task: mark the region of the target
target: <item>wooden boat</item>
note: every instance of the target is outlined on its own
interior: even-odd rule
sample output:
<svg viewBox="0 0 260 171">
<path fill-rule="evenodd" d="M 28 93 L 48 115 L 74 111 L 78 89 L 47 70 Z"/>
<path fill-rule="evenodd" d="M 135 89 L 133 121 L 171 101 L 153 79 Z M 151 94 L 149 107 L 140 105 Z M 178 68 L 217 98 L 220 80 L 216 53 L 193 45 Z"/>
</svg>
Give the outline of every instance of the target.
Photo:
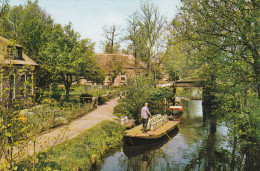
<svg viewBox="0 0 260 171">
<path fill-rule="evenodd" d="M 174 115 L 175 114 L 176 114 L 183 111 L 184 107 L 183 109 L 183 106 L 171 106 L 167 109 L 170 110 L 172 110 Z"/>
<path fill-rule="evenodd" d="M 158 139 L 162 137 L 171 131 L 179 125 L 180 121 L 168 121 L 161 126 L 156 129 L 155 130 L 146 132 L 147 133 L 142 132 L 143 125 L 142 124 L 133 128 L 129 130 L 125 131 L 124 136 L 124 141 L 126 144 L 133 145 L 144 144 L 148 143 L 152 143 L 158 141 Z"/>
<path fill-rule="evenodd" d="M 170 110 L 172 110 L 172 115 L 168 116 L 168 119 L 171 120 L 180 120 L 182 118 L 183 112 L 183 106 L 171 106 L 167 109 Z"/>
<path fill-rule="evenodd" d="M 182 118 L 183 112 L 179 112 L 181 113 L 171 115 L 169 116 L 168 117 L 169 120 L 174 121 L 174 120 L 177 121 L 178 119 L 178 121 Z"/>
<path fill-rule="evenodd" d="M 179 131 L 178 127 L 172 130 L 173 131 L 168 132 L 168 135 L 169 136 L 165 135 L 159 139 L 155 142 L 147 144 L 135 145 L 129 145 L 125 143 L 123 146 L 123 151 L 125 155 L 129 158 L 138 156 L 144 154 L 144 153 L 156 150 L 160 148 L 169 141 L 175 136 L 179 133 Z"/>
</svg>

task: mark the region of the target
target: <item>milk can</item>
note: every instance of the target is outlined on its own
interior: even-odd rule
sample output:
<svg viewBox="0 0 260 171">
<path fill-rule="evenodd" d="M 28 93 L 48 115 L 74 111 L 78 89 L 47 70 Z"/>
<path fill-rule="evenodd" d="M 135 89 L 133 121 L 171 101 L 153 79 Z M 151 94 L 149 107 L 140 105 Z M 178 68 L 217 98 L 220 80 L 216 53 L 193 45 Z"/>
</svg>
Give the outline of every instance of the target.
<svg viewBox="0 0 260 171">
<path fill-rule="evenodd" d="M 121 124 L 124 125 L 126 124 L 126 119 L 127 118 L 123 117 L 121 119 Z"/>
</svg>

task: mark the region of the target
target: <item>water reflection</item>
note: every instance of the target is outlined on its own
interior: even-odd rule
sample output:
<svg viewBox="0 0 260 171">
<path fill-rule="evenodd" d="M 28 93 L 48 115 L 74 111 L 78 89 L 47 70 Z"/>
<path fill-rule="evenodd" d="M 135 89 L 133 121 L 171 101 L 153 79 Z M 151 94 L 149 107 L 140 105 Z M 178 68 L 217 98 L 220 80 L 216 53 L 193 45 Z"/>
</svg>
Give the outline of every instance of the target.
<svg viewBox="0 0 260 171">
<path fill-rule="evenodd" d="M 124 170 L 181 170 L 258 170 L 260 161 L 259 145 L 252 144 L 245 146 L 238 145 L 238 140 L 228 136 L 228 129 L 224 123 L 218 123 L 216 132 L 212 133 L 210 130 L 210 122 L 206 123 L 203 120 L 202 105 L 200 100 L 195 101 L 188 101 L 185 110 L 179 129 L 174 130 L 171 135 L 173 140 L 164 139 L 156 143 L 143 146 L 130 146 L 124 145 L 108 157 L 105 160 L 101 170 L 121 171 Z"/>
</svg>

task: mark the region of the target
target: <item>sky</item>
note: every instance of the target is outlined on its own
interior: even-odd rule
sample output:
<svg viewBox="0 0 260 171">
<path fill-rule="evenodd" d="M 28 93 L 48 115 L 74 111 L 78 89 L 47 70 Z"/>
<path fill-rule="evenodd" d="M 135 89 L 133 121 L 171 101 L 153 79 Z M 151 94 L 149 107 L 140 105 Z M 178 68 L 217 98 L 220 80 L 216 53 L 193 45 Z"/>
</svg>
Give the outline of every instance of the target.
<svg viewBox="0 0 260 171">
<path fill-rule="evenodd" d="M 134 12 L 139 8 L 140 2 L 143 0 L 38 0 L 40 7 L 46 11 L 52 18 L 55 22 L 63 25 L 67 24 L 71 22 L 75 31 L 79 32 L 82 38 L 89 38 L 96 43 L 95 48 L 95 53 L 102 53 L 103 51 L 101 41 L 104 41 L 103 31 L 102 27 L 106 25 L 109 26 L 113 24 L 119 25 L 122 29 L 126 28 L 127 24 L 127 18 Z M 173 18 L 177 12 L 177 6 L 179 6 L 180 0 L 147 0 L 158 6 L 161 14 L 169 20 Z M 10 5 L 23 5 L 27 4 L 27 0 L 9 0 Z"/>
</svg>

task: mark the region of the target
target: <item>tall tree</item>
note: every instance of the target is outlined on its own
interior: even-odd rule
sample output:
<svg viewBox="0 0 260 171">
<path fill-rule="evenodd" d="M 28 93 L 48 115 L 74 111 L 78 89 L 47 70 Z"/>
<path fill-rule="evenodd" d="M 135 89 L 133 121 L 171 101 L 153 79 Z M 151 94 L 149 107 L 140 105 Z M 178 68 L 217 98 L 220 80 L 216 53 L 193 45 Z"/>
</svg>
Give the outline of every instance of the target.
<svg viewBox="0 0 260 171">
<path fill-rule="evenodd" d="M 192 49 L 190 45 L 188 43 L 182 42 L 183 43 L 173 44 L 169 44 L 169 46 L 167 48 L 167 53 L 165 58 L 163 62 L 163 65 L 167 74 L 169 75 L 170 79 L 171 80 L 175 80 L 177 77 L 183 79 L 183 78 L 192 77 L 196 77 L 197 75 L 196 68 L 192 67 L 193 63 L 192 56 Z"/>
<path fill-rule="evenodd" d="M 129 52 L 135 57 L 135 66 L 134 64 L 135 72 L 136 72 L 138 61 L 139 60 L 142 58 L 140 57 L 141 51 L 141 39 L 139 39 L 139 35 L 140 27 L 138 21 L 138 13 L 136 10 L 130 17 L 129 15 L 127 30 L 127 36 L 124 38 L 129 41 L 128 48 L 127 46 Z"/>
<path fill-rule="evenodd" d="M 1 18 L 3 14 L 6 10 L 7 9 L 8 1 L 6 0 L 0 0 L 0 18 Z"/>
<path fill-rule="evenodd" d="M 172 23 L 180 40 L 187 40 L 191 42 L 194 49 L 196 49 L 194 56 L 201 66 L 216 68 L 215 72 L 218 73 L 220 69 L 224 69 L 220 72 L 227 74 L 229 76 L 224 76 L 218 75 L 218 77 L 222 79 L 223 83 L 226 81 L 232 81 L 234 86 L 239 84 L 244 86 L 247 89 L 258 92 L 258 99 L 260 99 L 260 68 L 259 45 L 259 0 L 232 0 L 220 1 L 210 0 L 206 1 L 200 0 L 184 0 L 178 20 L 174 19 Z M 212 66 L 219 66 L 217 68 Z M 204 72 L 205 74 L 210 72 Z"/>
<path fill-rule="evenodd" d="M 181 42 L 188 42 L 193 49 L 192 56 L 194 59 L 194 65 L 200 68 L 201 77 L 207 80 L 204 85 L 203 92 L 203 106 L 209 106 L 209 111 L 205 112 L 209 117 L 212 130 L 214 133 L 216 130 L 216 120 L 221 114 L 231 128 L 230 132 L 235 137 L 243 136 L 243 141 L 246 140 L 251 142 L 258 138 L 259 141 L 259 130 L 258 132 L 259 118 L 260 82 L 259 33 L 259 0 L 222 0 L 218 1 L 214 0 L 183 0 L 183 5 L 178 16 L 171 22 L 174 29 L 173 35 Z"/>
<path fill-rule="evenodd" d="M 50 73 L 43 69 L 41 64 L 42 62 L 40 58 L 40 53 L 49 41 L 53 41 L 49 38 L 54 26 L 54 23 L 50 16 L 43 10 L 39 6 L 37 2 L 32 2 L 28 1 L 28 4 L 24 6 L 15 6 L 9 9 L 4 17 L 0 19 L 0 33 L 3 37 L 16 40 L 18 44 L 23 45 L 25 53 L 38 63 L 40 67 L 36 71 L 37 87 L 43 87 L 51 81 L 47 75 Z"/>
<path fill-rule="evenodd" d="M 65 87 L 66 94 L 66 98 L 69 99 L 69 92 L 73 81 L 76 81 L 75 78 L 82 76 L 86 77 L 89 80 L 93 80 L 97 81 L 98 77 L 94 76 L 101 73 L 97 73 L 98 69 L 93 56 L 94 52 L 94 44 L 88 39 L 79 40 L 79 34 L 72 29 L 72 25 L 69 24 L 64 27 L 60 25 L 56 25 L 51 36 L 53 41 L 48 43 L 40 55 L 42 60 L 42 64 L 45 69 L 51 74 L 52 80 L 63 83 Z"/>
<path fill-rule="evenodd" d="M 0 18 L 0 35 L 10 39 L 16 40 L 18 44 L 22 45 L 27 55 L 37 62 L 39 65 L 36 71 L 37 87 L 44 87 L 55 81 L 65 80 L 60 74 L 62 69 L 63 74 L 68 71 L 74 78 L 81 72 L 81 76 L 88 76 L 88 79 L 94 80 L 100 82 L 104 77 L 92 56 L 93 50 L 93 43 L 88 39 L 79 41 L 79 34 L 72 29 L 70 24 L 62 28 L 59 24 L 55 24 L 51 17 L 38 5 L 38 1 L 33 2 L 29 1 L 25 6 L 16 6 L 9 8 L 5 17 Z M 67 88 L 70 87 L 70 75 L 66 80 Z M 75 75 L 71 70 L 76 68 Z M 89 70 L 93 70 L 90 75 Z M 90 65 L 86 65 L 88 61 Z M 72 68 L 69 72 L 68 68 Z M 69 61 L 73 61 L 70 64 Z M 84 73 L 84 68 L 86 72 Z"/>
<path fill-rule="evenodd" d="M 8 14 L 8 18 L 1 22 L 1 26 L 2 26 L 4 30 L 1 34 L 8 39 L 11 38 L 17 41 L 17 42 L 25 47 L 25 52 L 32 58 L 38 62 L 38 54 L 43 45 L 44 45 L 48 42 L 48 38 L 50 33 L 53 28 L 53 21 L 49 15 L 45 11 L 41 9 L 37 2 L 31 2 L 29 0 L 27 6 L 15 6 L 11 8 Z"/>
<path fill-rule="evenodd" d="M 128 24 L 127 35 L 126 39 L 130 41 L 130 46 L 132 49 L 135 57 L 146 63 L 147 67 L 147 72 L 148 74 L 153 70 L 155 74 L 165 56 L 164 54 L 166 49 L 166 41 L 165 37 L 166 29 L 165 30 L 166 25 L 166 21 L 164 17 L 160 13 L 158 7 L 152 4 L 146 2 L 140 4 L 140 9 L 138 10 L 129 17 Z"/>
<path fill-rule="evenodd" d="M 104 26 L 103 28 L 105 40 L 106 41 L 102 42 L 102 43 L 104 47 L 104 51 L 109 54 L 114 54 L 119 52 L 120 44 L 119 35 L 120 37 L 120 27 L 114 24 L 110 26 Z"/>
</svg>

